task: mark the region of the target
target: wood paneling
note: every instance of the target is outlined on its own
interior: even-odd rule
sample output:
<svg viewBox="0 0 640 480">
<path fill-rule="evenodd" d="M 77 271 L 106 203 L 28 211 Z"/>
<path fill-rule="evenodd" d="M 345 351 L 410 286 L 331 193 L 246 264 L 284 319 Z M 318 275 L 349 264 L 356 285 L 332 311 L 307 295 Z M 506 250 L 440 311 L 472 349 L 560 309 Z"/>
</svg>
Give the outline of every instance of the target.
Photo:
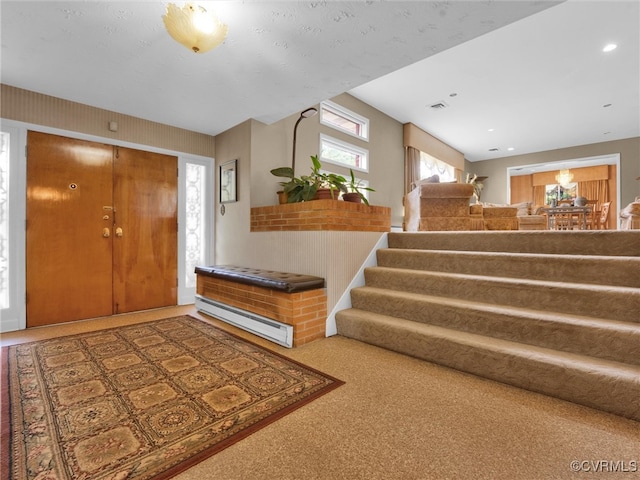
<svg viewBox="0 0 640 480">
<path fill-rule="evenodd" d="M 522 175 L 520 176 L 512 176 L 510 179 L 510 203 L 513 204 L 523 202 L 533 202 L 533 190 L 532 175 Z"/>
</svg>

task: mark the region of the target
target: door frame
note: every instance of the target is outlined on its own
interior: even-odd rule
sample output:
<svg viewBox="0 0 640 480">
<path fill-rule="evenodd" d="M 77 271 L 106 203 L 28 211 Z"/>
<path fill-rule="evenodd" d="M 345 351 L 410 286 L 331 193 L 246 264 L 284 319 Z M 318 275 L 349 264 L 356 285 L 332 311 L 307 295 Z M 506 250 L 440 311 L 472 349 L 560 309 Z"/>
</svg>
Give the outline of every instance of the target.
<svg viewBox="0 0 640 480">
<path fill-rule="evenodd" d="M 204 213 L 206 221 L 205 236 L 205 264 L 214 263 L 214 201 L 215 159 L 208 157 L 123 141 L 116 141 L 112 138 L 102 137 L 45 126 L 5 119 L 0 119 L 1 131 L 8 131 L 17 137 L 17 148 L 12 143 L 11 152 L 17 151 L 17 158 L 12 154 L 10 162 L 10 199 L 11 207 L 9 219 L 10 225 L 11 257 L 12 261 L 9 280 L 13 288 L 11 301 L 16 307 L 3 311 L 0 323 L 0 333 L 26 329 L 26 235 L 25 231 L 26 221 L 26 151 L 28 130 L 83 140 L 171 155 L 178 157 L 178 295 L 177 301 L 178 305 L 187 305 L 194 302 L 195 288 L 187 288 L 184 281 L 185 259 L 180 254 L 186 243 L 185 214 L 186 194 L 183 175 L 187 163 L 194 163 L 208 167 L 206 180 L 207 200 L 205 204 L 208 210 Z"/>
</svg>

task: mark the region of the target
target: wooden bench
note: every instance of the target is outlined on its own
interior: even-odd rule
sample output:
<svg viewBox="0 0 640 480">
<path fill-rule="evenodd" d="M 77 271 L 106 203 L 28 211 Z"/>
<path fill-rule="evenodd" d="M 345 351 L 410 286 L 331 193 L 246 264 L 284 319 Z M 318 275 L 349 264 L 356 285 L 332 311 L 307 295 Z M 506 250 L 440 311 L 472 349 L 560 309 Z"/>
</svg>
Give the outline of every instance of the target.
<svg viewBox="0 0 640 480">
<path fill-rule="evenodd" d="M 288 347 L 299 346 L 325 336 L 325 325 L 327 316 L 326 295 L 323 278 L 314 276 L 250 268 L 231 265 L 197 266 L 195 272 L 197 276 L 196 299 L 196 307 L 201 311 L 265 338 Z"/>
</svg>

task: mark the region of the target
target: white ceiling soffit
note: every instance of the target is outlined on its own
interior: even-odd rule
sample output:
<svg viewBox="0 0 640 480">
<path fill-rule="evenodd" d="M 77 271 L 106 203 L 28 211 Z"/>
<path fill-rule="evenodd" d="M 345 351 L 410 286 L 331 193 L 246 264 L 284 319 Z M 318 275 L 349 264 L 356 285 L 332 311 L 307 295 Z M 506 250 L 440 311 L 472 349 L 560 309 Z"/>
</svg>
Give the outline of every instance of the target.
<svg viewBox="0 0 640 480">
<path fill-rule="evenodd" d="M 352 94 L 403 123 L 411 122 L 464 153 L 467 160 L 474 161 L 636 137 L 640 136 L 640 1 L 578 1 L 570 0 L 382 77 L 352 90 Z M 604 54 L 601 48 L 610 43 L 618 43 L 618 49 Z M 435 109 L 429 106 L 442 101 L 447 102 L 447 108 Z"/>
<path fill-rule="evenodd" d="M 215 135 L 250 118 L 270 123 L 420 60 L 553 6 L 558 2 L 538 1 L 472 1 L 287 1 L 201 2 L 216 11 L 229 28 L 228 37 L 220 47 L 201 55 L 195 54 L 173 40 L 166 32 L 161 19 L 167 2 L 45 1 L 1 1 L 2 83 L 186 129 Z M 384 111 L 399 97 L 404 105 L 409 95 L 422 104 L 422 98 L 441 99 L 440 92 L 427 76 L 407 93 L 402 84 L 382 93 Z M 466 91 L 449 76 L 450 88 L 445 89 L 446 95 L 460 86 L 460 100 L 479 93 L 486 98 L 480 84 L 475 91 Z M 366 98 L 379 88 L 371 85 L 359 93 Z M 411 120 L 416 113 L 401 114 L 392 108 L 392 115 Z M 456 141 L 460 135 L 458 126 L 448 137 Z M 467 145 L 457 141 L 461 149 Z"/>
</svg>

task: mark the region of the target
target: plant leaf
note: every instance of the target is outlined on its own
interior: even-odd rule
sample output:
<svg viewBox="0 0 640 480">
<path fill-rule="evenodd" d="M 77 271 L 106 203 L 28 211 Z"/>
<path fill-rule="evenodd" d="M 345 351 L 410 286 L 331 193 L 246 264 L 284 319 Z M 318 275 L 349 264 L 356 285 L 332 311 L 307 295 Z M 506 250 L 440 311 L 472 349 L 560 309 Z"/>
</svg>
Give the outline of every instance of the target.
<svg viewBox="0 0 640 480">
<path fill-rule="evenodd" d="M 290 178 L 294 178 L 294 173 L 292 168 L 290 167 L 280 167 L 273 169 L 270 171 L 274 176 Z"/>
</svg>

